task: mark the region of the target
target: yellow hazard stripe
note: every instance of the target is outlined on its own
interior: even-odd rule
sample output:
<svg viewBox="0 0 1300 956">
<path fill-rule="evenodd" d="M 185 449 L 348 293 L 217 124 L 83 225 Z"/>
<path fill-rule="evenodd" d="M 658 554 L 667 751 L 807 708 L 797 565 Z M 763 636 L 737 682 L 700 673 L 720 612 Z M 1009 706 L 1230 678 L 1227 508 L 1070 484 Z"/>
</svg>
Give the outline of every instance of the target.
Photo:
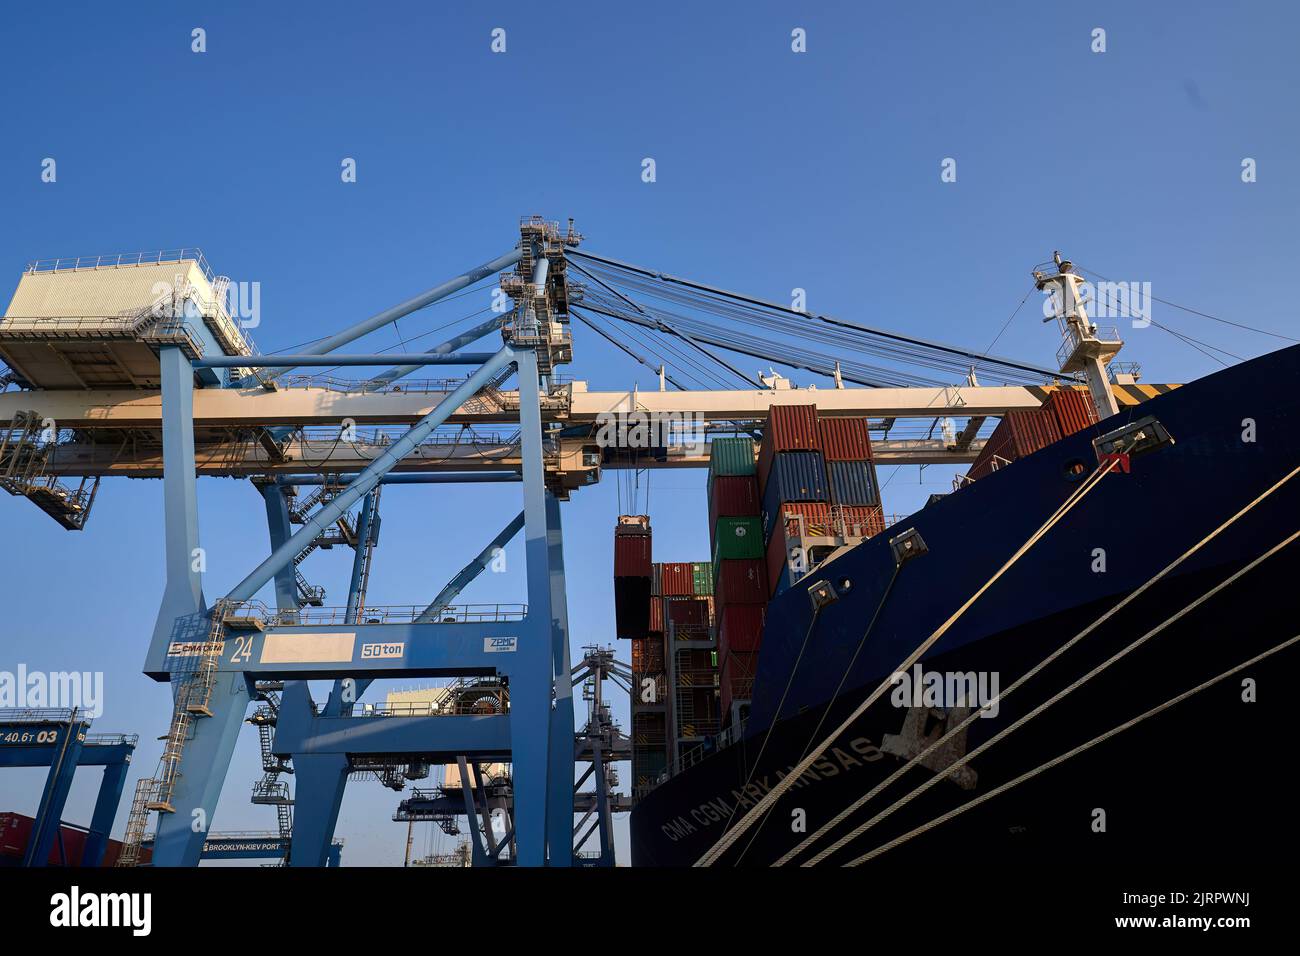
<svg viewBox="0 0 1300 956">
<path fill-rule="evenodd" d="M 1142 385 L 1137 384 L 1121 385 L 1112 385 L 1112 391 L 1116 398 L 1118 404 L 1123 407 L 1135 406 L 1159 395 L 1168 393 L 1179 387 L 1177 383 Z"/>
</svg>

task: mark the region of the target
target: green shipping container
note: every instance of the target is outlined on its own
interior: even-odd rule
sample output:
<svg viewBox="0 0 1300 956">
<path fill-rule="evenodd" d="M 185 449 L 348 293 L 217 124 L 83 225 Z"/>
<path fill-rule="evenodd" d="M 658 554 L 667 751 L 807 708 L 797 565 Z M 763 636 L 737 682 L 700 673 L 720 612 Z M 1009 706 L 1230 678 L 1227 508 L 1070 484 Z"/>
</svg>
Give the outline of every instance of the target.
<svg viewBox="0 0 1300 956">
<path fill-rule="evenodd" d="M 712 570 L 711 562 L 696 562 L 693 568 L 694 592 L 697 596 L 713 595 Z"/>
<path fill-rule="evenodd" d="M 765 554 L 762 530 L 762 520 L 758 517 L 725 517 L 719 519 L 715 528 L 715 543 L 712 568 L 714 581 L 717 579 L 717 570 L 721 560 L 762 558 Z"/>
<path fill-rule="evenodd" d="M 710 443 L 710 455 L 709 474 L 710 484 L 714 476 L 747 476 L 756 474 L 753 440 L 745 437 L 713 439 Z"/>
</svg>

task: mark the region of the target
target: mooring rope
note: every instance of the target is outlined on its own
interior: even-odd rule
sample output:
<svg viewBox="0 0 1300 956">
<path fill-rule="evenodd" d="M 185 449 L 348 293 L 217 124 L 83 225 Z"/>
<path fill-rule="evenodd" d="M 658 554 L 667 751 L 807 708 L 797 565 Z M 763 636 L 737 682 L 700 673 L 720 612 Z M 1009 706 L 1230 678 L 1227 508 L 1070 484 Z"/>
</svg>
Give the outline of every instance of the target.
<svg viewBox="0 0 1300 956">
<path fill-rule="evenodd" d="M 710 866 L 777 801 L 822 755 L 890 686 L 891 678 L 886 678 L 843 722 L 755 804 L 737 824 L 695 862 L 694 866 Z M 895 673 L 907 670 L 964 615 L 971 605 L 981 596 L 1095 487 L 1103 477 L 1118 465 L 1120 457 L 1114 456 L 1101 463 L 1081 486 L 1076 489 L 1042 526 L 969 598 L 904 660 L 894 669 Z M 1133 447 L 1131 442 L 1124 451 Z"/>
<path fill-rule="evenodd" d="M 864 832 L 940 782 L 953 772 L 958 770 L 1093 678 L 1201 605 L 1298 538 L 1300 531 L 1296 531 L 1207 592 L 1160 623 L 1081 677 L 965 755 L 872 818 L 832 844 L 802 865 L 812 866 L 857 838 Z"/>
<path fill-rule="evenodd" d="M 971 801 L 867 853 L 849 862 L 845 866 L 857 866 L 890 850 L 1021 784 L 1163 711 L 1293 645 L 1300 641 L 1300 634 L 1291 638 L 1173 698 L 1123 723 Z"/>
<path fill-rule="evenodd" d="M 1004 700 L 1017 689 L 1169 574 L 1290 480 L 1300 473 L 1298 466 L 1259 495 L 1097 619 L 1021 676 L 997 697 L 999 701 Z M 967 728 L 984 712 L 985 708 L 976 709 L 961 722 L 912 758 L 889 777 L 842 811 L 795 847 L 777 860 L 773 865 L 780 866 L 802 853 L 840 823 L 954 736 Z M 826 854 L 820 854 L 809 863 L 818 862 Z"/>
</svg>

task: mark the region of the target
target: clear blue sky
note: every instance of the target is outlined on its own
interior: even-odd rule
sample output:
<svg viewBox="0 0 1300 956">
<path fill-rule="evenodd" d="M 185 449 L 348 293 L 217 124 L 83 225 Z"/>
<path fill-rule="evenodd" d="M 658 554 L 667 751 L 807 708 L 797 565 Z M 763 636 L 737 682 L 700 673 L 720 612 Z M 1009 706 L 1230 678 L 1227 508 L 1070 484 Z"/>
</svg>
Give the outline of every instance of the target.
<svg viewBox="0 0 1300 956">
<path fill-rule="evenodd" d="M 985 349 L 1029 287 L 1028 270 L 1057 249 L 1110 278 L 1151 282 L 1154 295 L 1250 324 L 1297 335 L 1296 307 L 1278 286 L 1294 271 L 1300 147 L 1296 121 L 1298 8 L 1288 4 L 620 4 L 218 3 L 15 5 L 0 25 L 0 299 L 6 299 L 27 259 L 199 245 L 219 272 L 262 285 L 263 322 L 254 334 L 262 350 L 279 350 L 335 330 L 512 246 L 519 215 L 573 216 L 592 250 L 775 300 L 805 287 L 811 310 Z M 169 708 L 166 690 L 138 674 L 161 588 L 161 486 L 156 482 L 107 482 L 86 532 L 70 535 L 22 500 L 0 500 L 7 545 L 0 555 L 0 669 L 104 670 L 109 698 L 98 728 L 141 733 L 136 772 L 152 773 Z M 502 489 L 460 490 L 438 500 L 426 488 L 389 488 L 371 598 L 374 603 L 422 603 L 514 512 Z M 612 641 L 611 528 L 618 509 L 613 481 L 580 493 L 566 509 L 573 645 Z M 201 538 L 210 555 L 207 595 L 224 594 L 267 550 L 260 500 L 245 482 L 201 481 Z M 658 560 L 705 559 L 708 547 L 702 474 L 657 474 L 651 497 Z M 349 840 L 344 863 L 400 864 L 406 828 L 389 820 L 397 795 L 364 782 L 351 786 L 337 833 Z M 1123 358 L 1142 362 L 1147 382 L 1187 381 L 1218 366 L 1155 327 L 1130 333 Z M 271 829 L 273 813 L 246 800 L 257 769 L 255 734 L 247 728 L 214 824 L 216 829 Z M 602 388 L 654 387 L 649 374 L 579 327 L 573 373 Z M 1246 357 L 1282 343 L 1157 306 L 1155 320 Z M 1033 299 L 998 342 L 998 351 L 1047 365 L 1058 343 Z M 898 469 L 886 490 L 886 510 L 906 513 L 949 484 L 950 471 Z M 34 810 L 41 776 L 12 770 L 0 778 L 0 809 Z M 315 555 L 304 569 L 337 596 L 344 591 L 348 554 Z M 508 600 L 523 589 L 517 575 L 478 583 L 467 599 Z M 459 302 L 402 322 L 407 338 L 459 316 Z M 84 772 L 66 816 L 85 822 L 97 781 Z M 391 326 L 364 340 L 374 351 L 399 342 Z M 340 182 L 342 158 L 357 159 L 358 183 Z M 957 159 L 958 182 L 940 183 L 940 161 Z M 807 54 L 790 52 L 792 28 L 807 29 Z M 507 30 L 507 53 L 490 53 L 490 30 Z M 207 53 L 190 52 L 192 28 L 207 29 Z M 1241 182 L 1242 158 L 1258 161 L 1258 183 Z M 1090 52 L 1092 28 L 1107 30 L 1107 53 Z M 57 183 L 40 182 L 43 158 L 57 159 Z M 657 183 L 641 182 L 642 158 L 657 160 Z"/>
</svg>

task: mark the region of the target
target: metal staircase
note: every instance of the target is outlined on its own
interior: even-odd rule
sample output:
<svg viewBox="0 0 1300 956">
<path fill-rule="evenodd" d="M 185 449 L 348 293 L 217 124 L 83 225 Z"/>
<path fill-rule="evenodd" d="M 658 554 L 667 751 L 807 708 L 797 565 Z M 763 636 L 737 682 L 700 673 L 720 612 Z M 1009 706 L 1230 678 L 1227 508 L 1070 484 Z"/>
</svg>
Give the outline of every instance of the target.
<svg viewBox="0 0 1300 956">
<path fill-rule="evenodd" d="M 277 692 L 283 685 L 277 682 L 266 682 L 257 684 L 257 697 L 265 702 L 247 720 L 258 729 L 261 760 L 264 776 L 254 784 L 251 802 L 260 805 L 271 805 L 276 808 L 278 828 L 282 838 L 288 842 L 292 834 L 292 815 L 293 799 L 285 782 L 279 780 L 279 774 L 290 774 L 294 772 L 292 766 L 279 758 L 272 752 L 273 730 L 278 720 L 279 697 Z"/>
<path fill-rule="evenodd" d="M 123 850 L 118 859 L 117 866 L 137 866 L 150 812 L 173 813 L 175 809 L 171 802 L 180 773 L 179 769 L 185 746 L 192 735 L 191 728 L 196 719 L 212 716 L 210 705 L 218 671 L 219 658 L 223 647 L 224 623 L 227 607 L 225 601 L 217 601 L 210 611 L 210 623 L 207 638 L 194 656 L 193 671 L 174 675 L 173 681 L 176 685 L 172 718 L 166 735 L 162 738 L 164 746 L 156 776 L 138 780 L 127 825 Z"/>
<path fill-rule="evenodd" d="M 82 530 L 89 515 L 100 481 L 83 477 L 77 489 L 64 485 L 57 477 L 45 474 L 50 452 L 56 442 L 42 440 L 48 426 L 37 411 L 17 412 L 7 428 L 0 430 L 0 487 L 12 495 L 26 497 L 67 530 Z"/>
<path fill-rule="evenodd" d="M 308 606 L 319 607 L 323 606 L 326 593 L 323 586 L 311 585 L 295 565 L 295 579 L 297 591 L 297 603 L 300 608 Z"/>
</svg>

